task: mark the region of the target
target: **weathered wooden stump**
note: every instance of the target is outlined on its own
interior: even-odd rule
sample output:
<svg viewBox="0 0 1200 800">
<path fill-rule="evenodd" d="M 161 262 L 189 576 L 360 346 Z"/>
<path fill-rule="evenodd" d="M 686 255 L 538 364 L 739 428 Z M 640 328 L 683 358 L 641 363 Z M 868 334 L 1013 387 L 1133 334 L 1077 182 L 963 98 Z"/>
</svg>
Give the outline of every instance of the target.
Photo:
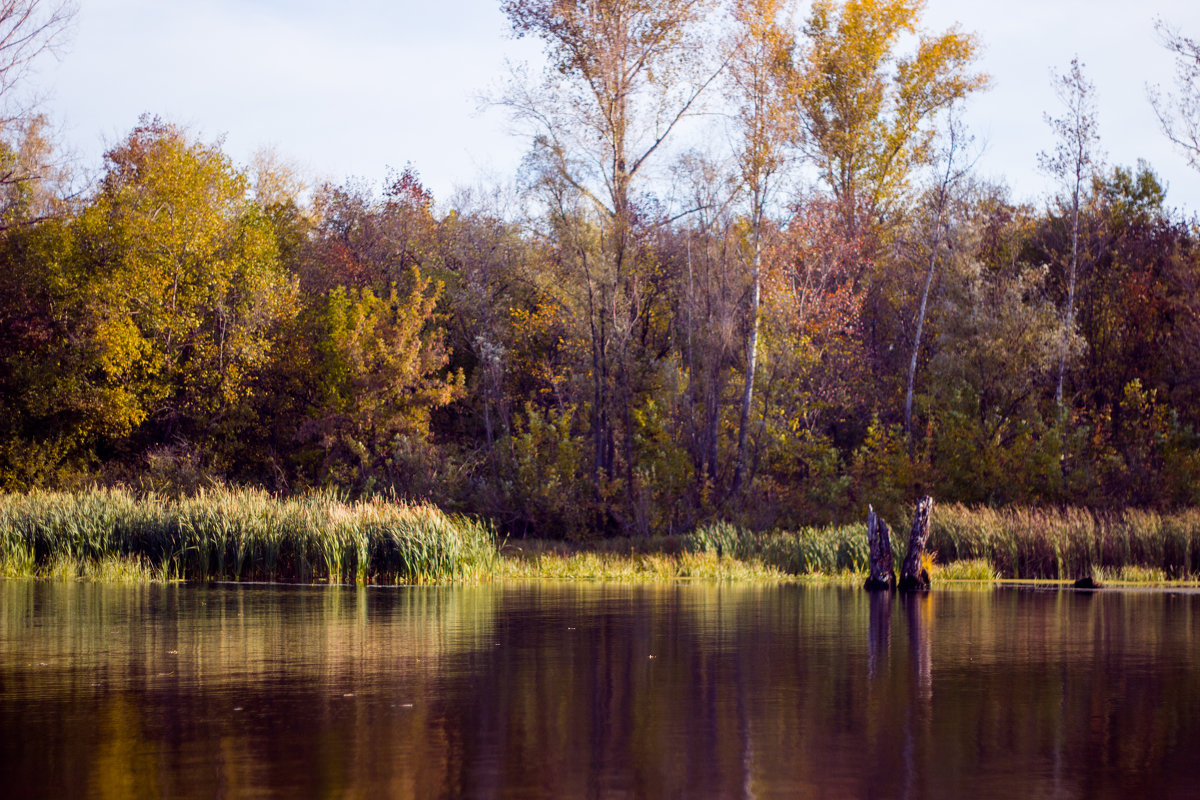
<svg viewBox="0 0 1200 800">
<path fill-rule="evenodd" d="M 928 572 L 921 564 L 929 534 L 929 522 L 934 500 L 927 495 L 918 501 L 915 509 L 908 549 L 901 571 L 898 587 L 900 591 L 923 591 L 930 589 L 930 577 Z"/>
<path fill-rule="evenodd" d="M 885 522 L 874 513 L 873 507 L 869 506 L 867 534 L 869 551 L 869 574 L 864 588 L 870 591 L 885 590 L 889 591 L 896 588 L 896 579 L 894 569 L 893 556 L 889 529 Z"/>
</svg>

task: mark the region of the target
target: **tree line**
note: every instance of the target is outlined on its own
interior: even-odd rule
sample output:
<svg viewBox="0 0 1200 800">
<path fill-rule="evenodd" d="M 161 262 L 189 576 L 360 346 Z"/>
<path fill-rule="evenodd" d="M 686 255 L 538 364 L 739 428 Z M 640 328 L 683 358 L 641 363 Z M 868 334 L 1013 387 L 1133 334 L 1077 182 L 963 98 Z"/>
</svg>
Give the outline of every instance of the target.
<svg viewBox="0 0 1200 800">
<path fill-rule="evenodd" d="M 786 0 L 509 0 L 502 5 L 515 34 L 541 40 L 547 60 L 542 76 L 516 73 L 493 99 L 530 137 L 517 192 L 474 190 L 437 203 L 412 167 L 392 175 L 382 193 L 355 181 L 309 187 L 269 154 L 244 167 L 179 126 L 148 115 L 105 155 L 101 178 L 81 193 L 57 172 L 43 121 L 28 113 L 5 122 L 0 206 L 0 488 L 11 490 L 101 482 L 180 492 L 216 482 L 257 485 L 284 493 L 329 486 L 354 495 L 392 492 L 487 516 L 513 535 L 637 535 L 684 531 L 720 517 L 761 529 L 858 517 L 868 501 L 888 514 L 919 493 L 964 503 L 1173 507 L 1200 503 L 1200 260 L 1196 221 L 1166 207 L 1164 183 L 1147 164 L 1108 167 L 1100 156 L 1092 87 L 1078 61 L 1058 76 L 1060 106 L 1047 114 L 1057 145 L 1041 159 L 1062 190 L 1044 206 L 1022 202 L 971 172 L 974 145 L 956 110 L 989 83 L 974 67 L 980 41 L 958 29 L 927 31 L 920 0 L 815 0 L 802 19 Z M 1198 161 L 1200 46 L 1160 21 L 1158 30 L 1180 65 L 1174 91 L 1153 94 L 1153 108 L 1168 136 Z"/>
</svg>

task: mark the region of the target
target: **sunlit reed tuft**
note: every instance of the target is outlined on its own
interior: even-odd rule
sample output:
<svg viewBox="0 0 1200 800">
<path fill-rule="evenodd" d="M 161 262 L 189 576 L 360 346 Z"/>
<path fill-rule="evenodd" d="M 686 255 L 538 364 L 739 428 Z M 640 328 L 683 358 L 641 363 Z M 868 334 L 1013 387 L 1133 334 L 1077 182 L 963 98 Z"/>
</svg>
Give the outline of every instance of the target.
<svg viewBox="0 0 1200 800">
<path fill-rule="evenodd" d="M 0 495 L 0 573 L 12 575 L 103 577 L 108 573 L 172 579 L 414 583 L 476 578 L 490 573 L 496 554 L 491 528 L 472 519 L 448 515 L 431 506 L 379 500 L 346 501 L 331 493 L 316 493 L 289 499 L 279 499 L 259 490 L 216 489 L 177 499 L 116 489 L 94 489 L 72 493 L 36 491 L 22 495 Z"/>
</svg>

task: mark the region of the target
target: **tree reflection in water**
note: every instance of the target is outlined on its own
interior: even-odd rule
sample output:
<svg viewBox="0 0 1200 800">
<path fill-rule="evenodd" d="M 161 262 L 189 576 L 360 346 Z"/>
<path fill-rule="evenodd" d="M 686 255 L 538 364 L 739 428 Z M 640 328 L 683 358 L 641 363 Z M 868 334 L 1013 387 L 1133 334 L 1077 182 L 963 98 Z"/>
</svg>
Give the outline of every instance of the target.
<svg viewBox="0 0 1200 800">
<path fill-rule="evenodd" d="M 699 585 L 658 587 L 566 586 L 375 589 L 243 586 L 119 587 L 0 581 L 0 768 L 11 796 L 313 796 L 727 797 L 776 795 L 934 797 L 1186 795 L 1193 790 L 1193 754 L 1200 751 L 1200 595 L 1102 592 L 1093 596 L 1004 590 L 893 596 L 843 589 Z"/>
</svg>

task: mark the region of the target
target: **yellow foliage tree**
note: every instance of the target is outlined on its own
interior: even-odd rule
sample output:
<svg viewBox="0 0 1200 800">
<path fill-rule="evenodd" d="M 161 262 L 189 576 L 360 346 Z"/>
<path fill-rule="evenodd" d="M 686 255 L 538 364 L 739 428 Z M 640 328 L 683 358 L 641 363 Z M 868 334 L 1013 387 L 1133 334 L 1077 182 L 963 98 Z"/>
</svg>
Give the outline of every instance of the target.
<svg viewBox="0 0 1200 800">
<path fill-rule="evenodd" d="M 461 371 L 444 372 L 449 358 L 442 328 L 435 324 L 435 311 L 442 288 L 414 269 L 406 292 L 393 287 L 387 295 L 378 295 L 369 288 L 354 289 L 334 288 L 322 305 L 313 309 L 315 319 L 307 324 L 315 338 L 315 405 L 298 438 L 316 443 L 322 452 L 323 479 L 368 490 L 381 483 L 411 491 L 413 459 L 421 460 L 429 433 L 431 412 L 463 396 L 464 380 Z"/>
<path fill-rule="evenodd" d="M 160 121 L 143 119 L 125 141 L 105 154 L 108 167 L 98 194 L 76 221 L 77 268 L 88 275 L 89 304 L 93 311 L 90 331 L 100 351 L 99 362 L 108 381 L 136 394 L 136 417 L 154 413 L 168 422 L 186 416 L 212 418 L 247 395 L 253 375 L 268 362 L 275 323 L 293 313 L 296 283 L 280 266 L 275 238 L 267 219 L 247 197 L 247 181 L 217 146 L 190 141 L 183 130 Z"/>
<path fill-rule="evenodd" d="M 906 196 L 913 169 L 929 159 L 937 115 L 958 100 L 987 86 L 988 76 L 971 71 L 979 47 L 976 37 L 953 28 L 933 35 L 919 26 L 925 0 L 815 0 L 804 28 L 807 46 L 801 60 L 801 79 L 797 99 L 806 152 L 837 199 L 846 223 L 859 227 L 867 214 L 886 218 Z M 916 51 L 900 57 L 895 51 L 906 36 L 916 36 Z"/>
</svg>

